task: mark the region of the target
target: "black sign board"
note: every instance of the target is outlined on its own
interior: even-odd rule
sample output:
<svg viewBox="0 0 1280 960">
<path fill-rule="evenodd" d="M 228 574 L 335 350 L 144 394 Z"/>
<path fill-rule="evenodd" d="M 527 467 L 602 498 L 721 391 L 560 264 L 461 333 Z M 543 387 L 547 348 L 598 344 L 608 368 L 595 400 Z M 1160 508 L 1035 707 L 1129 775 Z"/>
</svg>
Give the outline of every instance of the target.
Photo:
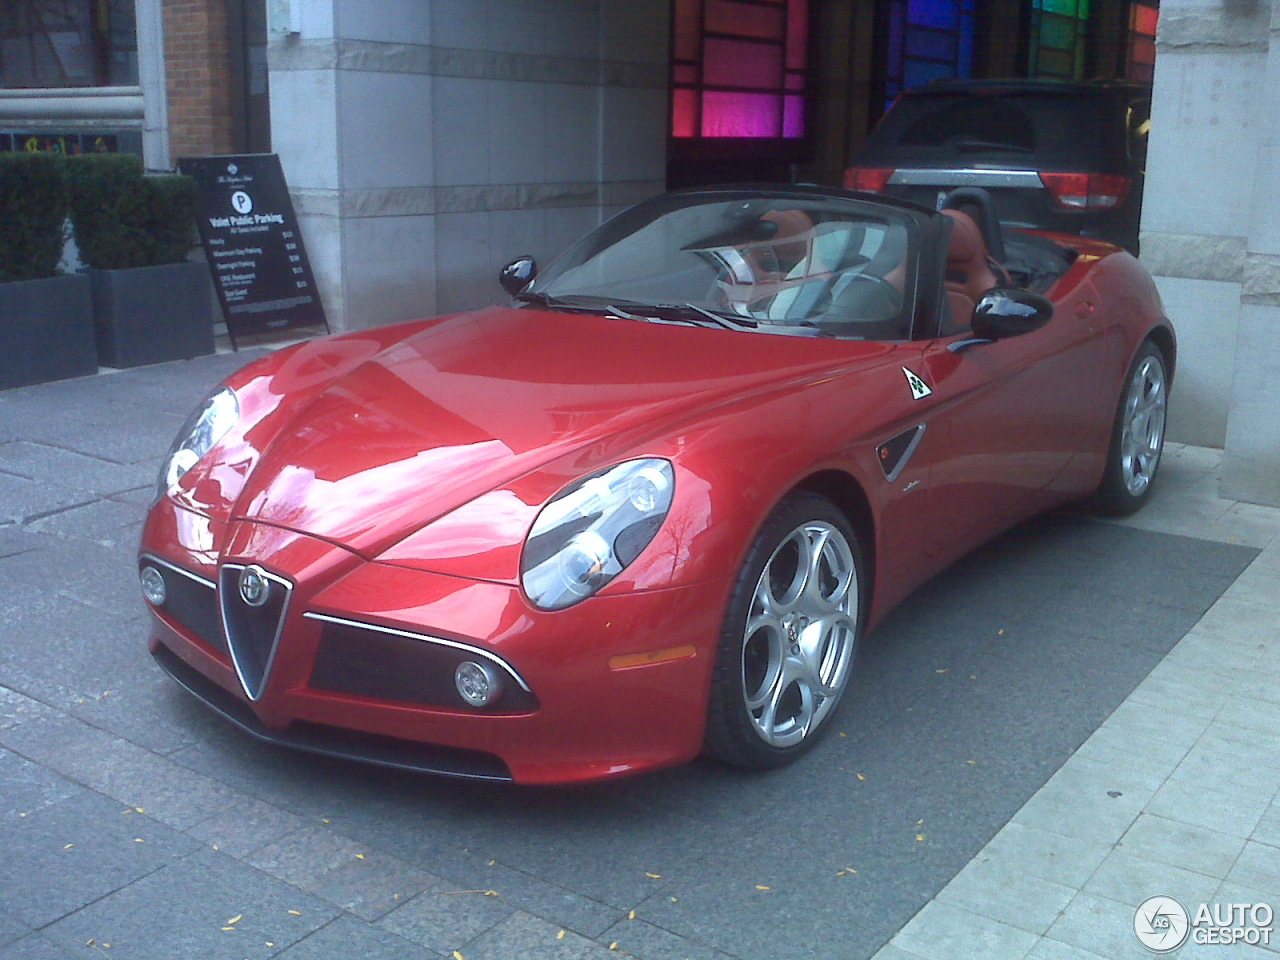
<svg viewBox="0 0 1280 960">
<path fill-rule="evenodd" d="M 275 154 L 186 158 L 179 161 L 179 170 L 197 180 L 199 200 L 198 227 L 233 346 L 238 336 L 303 326 L 328 325 L 315 285 L 279 160 Z"/>
</svg>

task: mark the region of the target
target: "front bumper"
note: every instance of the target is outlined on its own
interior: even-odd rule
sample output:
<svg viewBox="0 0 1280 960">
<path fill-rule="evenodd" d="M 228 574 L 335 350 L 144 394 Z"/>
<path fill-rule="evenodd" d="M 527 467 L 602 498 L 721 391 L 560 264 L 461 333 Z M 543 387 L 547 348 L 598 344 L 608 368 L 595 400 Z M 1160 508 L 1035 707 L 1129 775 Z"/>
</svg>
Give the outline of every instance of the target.
<svg viewBox="0 0 1280 960">
<path fill-rule="evenodd" d="M 471 778 L 536 783 L 581 781 L 634 773 L 691 759 L 701 750 L 708 692 L 726 585 L 701 584 L 655 591 L 599 596 L 564 611 L 540 612 L 512 585 L 451 577 L 364 560 L 338 546 L 283 529 L 241 522 L 223 526 L 205 520 L 198 544 L 183 532 L 194 526 L 179 507 L 162 506 L 153 511 L 144 534 L 142 563 L 160 563 L 181 598 L 153 609 L 150 649 L 164 669 L 197 697 L 252 735 L 284 746 L 391 766 Z M 242 564 L 258 564 L 293 585 L 274 646 L 262 659 L 268 666 L 256 687 L 245 682 L 227 637 L 229 580 L 224 573 Z M 506 693 L 487 708 L 470 707 L 453 692 L 452 670 L 459 657 L 484 657 L 507 668 Z"/>
</svg>

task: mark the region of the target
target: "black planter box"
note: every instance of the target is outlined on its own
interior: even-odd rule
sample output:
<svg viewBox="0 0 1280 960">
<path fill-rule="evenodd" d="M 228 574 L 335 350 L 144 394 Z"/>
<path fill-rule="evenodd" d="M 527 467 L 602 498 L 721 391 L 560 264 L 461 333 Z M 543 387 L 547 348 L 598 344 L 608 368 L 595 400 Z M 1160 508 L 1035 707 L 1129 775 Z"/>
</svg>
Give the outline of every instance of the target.
<svg viewBox="0 0 1280 960">
<path fill-rule="evenodd" d="M 132 367 L 211 354 L 214 350 L 212 290 L 207 264 L 199 262 L 186 262 L 176 264 L 115 270 L 90 269 L 98 361 L 104 366 L 115 368 Z"/>
<path fill-rule="evenodd" d="M 69 275 L 36 280 L 0 283 L 0 390 L 97 373 L 98 365 L 95 344 L 90 280 L 85 276 Z"/>
</svg>

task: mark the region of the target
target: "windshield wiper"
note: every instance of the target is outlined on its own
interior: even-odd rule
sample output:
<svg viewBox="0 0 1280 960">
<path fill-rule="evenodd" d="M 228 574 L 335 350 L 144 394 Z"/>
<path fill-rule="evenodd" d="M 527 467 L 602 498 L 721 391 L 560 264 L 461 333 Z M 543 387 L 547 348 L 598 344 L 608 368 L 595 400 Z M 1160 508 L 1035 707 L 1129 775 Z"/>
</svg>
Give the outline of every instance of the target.
<svg viewBox="0 0 1280 960">
<path fill-rule="evenodd" d="M 949 143 L 952 148 L 962 152 L 995 151 L 1026 153 L 1033 153 L 1032 148 L 1019 144 L 973 139 L 965 139 Z"/>
<path fill-rule="evenodd" d="M 624 301 L 627 305 L 625 309 L 613 303 L 609 304 L 609 309 L 621 318 L 639 320 L 695 323 L 706 321 L 726 329 L 750 329 L 758 327 L 758 323 L 753 319 L 718 313 L 702 306 L 690 302 L 676 304 L 664 303 L 647 303 Z"/>
</svg>

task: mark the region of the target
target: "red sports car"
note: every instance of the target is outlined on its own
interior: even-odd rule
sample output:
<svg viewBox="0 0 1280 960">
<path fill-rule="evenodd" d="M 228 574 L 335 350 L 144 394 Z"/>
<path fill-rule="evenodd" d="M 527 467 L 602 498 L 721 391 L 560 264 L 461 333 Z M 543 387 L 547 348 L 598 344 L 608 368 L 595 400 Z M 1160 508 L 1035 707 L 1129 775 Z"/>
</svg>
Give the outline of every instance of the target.
<svg viewBox="0 0 1280 960">
<path fill-rule="evenodd" d="M 634 773 L 708 754 L 739 766 L 776 767 L 807 751 L 830 725 L 855 664 L 859 638 L 923 580 L 1008 526 L 1054 505 L 1091 496 L 1105 511 L 1133 511 L 1147 499 L 1160 457 L 1176 341 L 1150 277 L 1131 255 L 1095 240 L 1022 232 L 1003 236 L 981 190 L 960 189 L 937 211 L 873 195 L 798 188 L 687 190 L 649 200 L 603 224 L 542 273 L 525 257 L 502 271 L 510 304 L 316 340 L 256 360 L 231 377 L 194 412 L 165 461 L 140 548 L 139 573 L 152 616 L 149 648 L 161 665 L 195 695 L 256 736 L 285 745 L 419 770 L 526 783 L 580 781 Z"/>
</svg>

